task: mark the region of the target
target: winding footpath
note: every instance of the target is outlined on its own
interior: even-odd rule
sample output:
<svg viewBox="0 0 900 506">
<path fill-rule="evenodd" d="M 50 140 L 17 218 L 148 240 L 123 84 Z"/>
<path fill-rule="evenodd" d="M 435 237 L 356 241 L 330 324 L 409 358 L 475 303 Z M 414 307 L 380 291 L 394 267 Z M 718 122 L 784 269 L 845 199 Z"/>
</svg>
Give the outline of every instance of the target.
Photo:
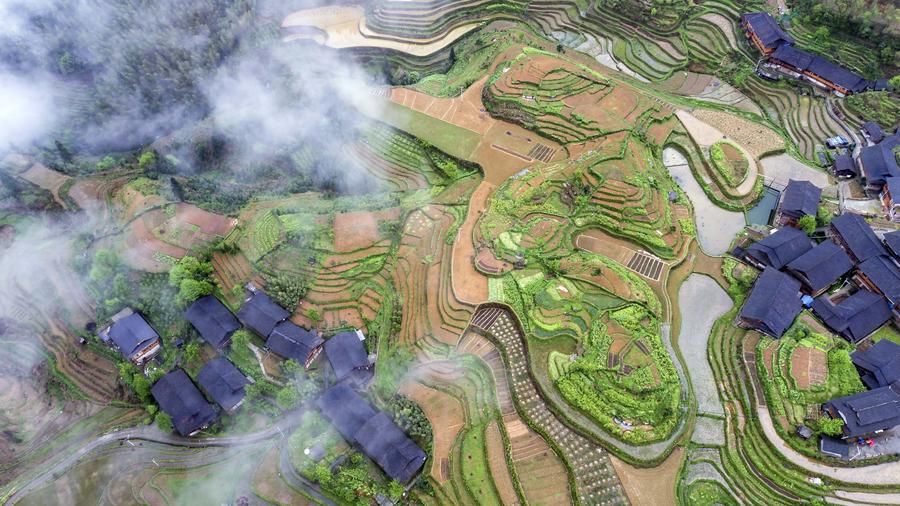
<svg viewBox="0 0 900 506">
<path fill-rule="evenodd" d="M 190 438 L 164 433 L 154 426 L 142 426 L 103 434 L 64 456 L 54 464 L 31 476 L 8 485 L 0 499 L 5 504 L 14 504 L 29 494 L 39 489 L 75 465 L 83 458 L 108 445 L 127 440 L 144 441 L 188 448 L 227 447 L 243 446 L 262 442 L 291 431 L 298 426 L 307 407 L 301 406 L 284 414 L 279 422 L 268 428 L 252 433 L 237 436 Z"/>
</svg>

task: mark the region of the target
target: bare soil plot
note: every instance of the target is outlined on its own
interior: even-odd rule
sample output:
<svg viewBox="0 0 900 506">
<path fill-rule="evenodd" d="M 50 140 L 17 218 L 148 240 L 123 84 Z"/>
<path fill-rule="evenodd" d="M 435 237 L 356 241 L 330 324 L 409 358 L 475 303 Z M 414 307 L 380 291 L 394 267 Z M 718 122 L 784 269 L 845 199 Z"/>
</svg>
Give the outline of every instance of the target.
<svg viewBox="0 0 900 506">
<path fill-rule="evenodd" d="M 559 458 L 542 438 L 530 429 L 515 415 L 515 420 L 511 421 L 504 417 L 512 448 L 512 459 L 514 464 L 527 501 L 531 504 L 556 505 L 570 503 L 570 497 L 568 476 L 565 468 Z"/>
<path fill-rule="evenodd" d="M 20 177 L 42 188 L 51 192 L 55 201 L 62 207 L 66 207 L 65 203 L 61 198 L 59 194 L 59 190 L 71 177 L 50 169 L 39 163 L 35 163 L 27 170 L 19 174 Z"/>
<path fill-rule="evenodd" d="M 675 505 L 675 488 L 683 453 L 683 447 L 677 447 L 668 458 L 659 465 L 651 468 L 638 468 L 626 463 L 611 454 L 609 458 L 631 503 L 637 505 L 647 505 L 662 506 Z"/>
<path fill-rule="evenodd" d="M 707 109 L 695 109 L 692 114 L 697 119 L 706 123 L 736 142 L 750 153 L 753 158 L 758 158 L 764 154 L 774 151 L 784 149 L 785 145 L 783 139 L 771 129 L 729 113 Z"/>
<path fill-rule="evenodd" d="M 518 504 L 518 498 L 507 463 L 504 443 L 501 434 L 500 429 L 496 421 L 492 421 L 486 429 L 485 433 L 488 462 L 493 481 L 498 490 L 502 502 L 506 505 L 511 505 Z"/>
<path fill-rule="evenodd" d="M 488 300 L 488 285 L 487 278 L 475 269 L 475 263 L 476 251 L 473 236 L 473 232 L 475 225 L 485 208 L 489 197 L 496 187 L 492 184 L 484 181 L 476 189 L 470 199 L 469 210 L 454 242 L 452 254 L 452 260 L 451 281 L 454 294 L 460 301 L 476 304 Z"/>
<path fill-rule="evenodd" d="M 431 476 L 440 483 L 444 483 L 451 477 L 444 473 L 444 463 L 448 461 L 452 447 L 458 433 L 465 423 L 463 415 L 464 411 L 457 399 L 443 392 L 412 381 L 405 381 L 400 388 L 400 392 L 418 404 L 422 409 L 434 428 L 433 452 Z"/>
<path fill-rule="evenodd" d="M 635 254 L 637 250 L 634 246 L 627 242 L 613 237 L 601 230 L 597 229 L 591 229 L 577 236 L 575 240 L 575 246 L 584 250 L 599 254 L 615 261 L 623 265 L 627 265 L 629 261 Z"/>
<path fill-rule="evenodd" d="M 427 114 L 431 116 L 483 135 L 492 127 L 497 120 L 493 119 L 486 110 L 481 99 L 481 90 L 487 78 L 487 76 L 474 83 L 459 96 L 451 98 L 437 98 L 409 88 L 392 88 L 390 97 L 392 101 Z"/>
<path fill-rule="evenodd" d="M 791 357 L 791 375 L 798 388 L 805 390 L 813 386 L 820 386 L 826 384 L 828 371 L 827 366 L 827 354 L 823 351 L 816 348 L 808 347 L 797 347 Z"/>
<path fill-rule="evenodd" d="M 400 209 L 396 207 L 380 211 L 360 211 L 336 214 L 333 219 L 334 241 L 334 249 L 338 252 L 348 252 L 370 247 L 380 240 L 379 222 L 397 220 L 400 215 Z"/>
</svg>

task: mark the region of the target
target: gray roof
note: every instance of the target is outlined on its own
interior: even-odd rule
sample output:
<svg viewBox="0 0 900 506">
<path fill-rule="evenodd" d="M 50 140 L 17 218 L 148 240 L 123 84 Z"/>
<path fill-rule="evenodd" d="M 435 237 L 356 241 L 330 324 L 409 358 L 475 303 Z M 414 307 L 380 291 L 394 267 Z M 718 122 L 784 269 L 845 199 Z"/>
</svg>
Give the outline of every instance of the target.
<svg viewBox="0 0 900 506">
<path fill-rule="evenodd" d="M 876 122 L 868 121 L 862 124 L 861 129 L 863 131 L 868 135 L 872 142 L 877 143 L 884 139 L 885 134 L 881 127 Z"/>
<path fill-rule="evenodd" d="M 825 403 L 825 409 L 836 411 L 845 422 L 843 436 L 848 437 L 857 437 L 888 429 L 900 424 L 900 382 L 896 382 L 890 385 L 840 398 L 833 399 Z"/>
<path fill-rule="evenodd" d="M 199 383 L 214 401 L 227 411 L 234 409 L 242 400 L 245 394 L 245 386 L 251 382 L 232 362 L 225 358 L 215 358 L 206 363 L 200 371 L 197 377 Z"/>
<path fill-rule="evenodd" d="M 352 442 L 358 430 L 371 418 L 377 413 L 371 405 L 348 386 L 340 384 L 327 390 L 317 399 L 316 404 L 319 409 L 345 439 Z"/>
<path fill-rule="evenodd" d="M 741 18 L 750 25 L 751 29 L 767 48 L 775 48 L 782 44 L 794 44 L 794 39 L 784 32 L 773 17 L 768 12 L 753 12 L 741 14 Z"/>
<path fill-rule="evenodd" d="M 891 254 L 892 254 L 896 257 L 900 257 L 900 230 L 896 230 L 891 232 L 887 233 L 883 236 L 885 245 Z"/>
<path fill-rule="evenodd" d="M 301 364 L 305 362 L 311 352 L 323 343 L 323 339 L 316 333 L 302 328 L 288 320 L 276 325 L 266 342 L 266 346 L 272 351 L 283 357 L 295 360 Z"/>
<path fill-rule="evenodd" d="M 866 290 L 860 290 L 837 304 L 833 304 L 829 298 L 824 295 L 816 298 L 812 306 L 812 310 L 831 330 L 840 335 L 852 343 L 857 343 L 886 323 L 891 315 L 891 307 L 887 300 L 882 296 Z"/>
<path fill-rule="evenodd" d="M 885 185 L 892 199 L 893 203 L 900 203 L 900 177 L 894 176 L 885 178 Z"/>
<path fill-rule="evenodd" d="M 132 314 L 121 319 L 112 324 L 109 331 L 109 337 L 116 345 L 122 354 L 130 360 L 136 355 L 159 340 L 159 336 L 155 330 L 148 324 L 140 314 L 136 313 Z"/>
<path fill-rule="evenodd" d="M 785 227 L 751 245 L 746 249 L 746 254 L 766 265 L 780 269 L 807 252 L 812 249 L 813 243 L 803 231 L 790 227 Z"/>
<path fill-rule="evenodd" d="M 370 419 L 358 430 L 355 436 L 355 441 L 366 455 L 374 461 L 393 479 L 401 483 L 406 483 L 421 469 L 427 457 L 424 451 L 415 444 L 385 413 L 381 412 Z"/>
<path fill-rule="evenodd" d="M 852 269 L 853 265 L 848 255 L 838 246 L 832 242 L 826 241 L 819 244 L 787 265 L 788 270 L 797 274 L 799 279 L 815 293 L 829 286 L 842 276 Z"/>
<path fill-rule="evenodd" d="M 882 339 L 863 351 L 857 350 L 851 353 L 851 358 L 854 364 L 860 372 L 860 376 L 864 384 L 871 389 L 886 386 L 900 379 L 900 345 L 887 339 Z"/>
<path fill-rule="evenodd" d="M 895 304 L 900 304 L 900 270 L 891 258 L 881 255 L 869 259 L 859 264 L 858 268 L 861 273 L 863 273 L 888 300 Z"/>
<path fill-rule="evenodd" d="M 817 187 L 808 181 L 790 180 L 789 181 L 782 195 L 780 210 L 783 214 L 786 214 L 795 218 L 799 218 L 805 215 L 816 215 L 821 194 L 821 189 Z"/>
<path fill-rule="evenodd" d="M 839 155 L 835 157 L 834 166 L 834 171 L 837 173 L 841 173 L 845 174 L 850 173 L 854 175 L 858 175 L 858 171 L 856 166 L 852 158 L 849 154 L 844 153 Z"/>
<path fill-rule="evenodd" d="M 852 259 L 857 262 L 861 262 L 878 255 L 883 255 L 887 253 L 882 243 L 874 233 L 871 227 L 862 216 L 852 213 L 845 213 L 834 218 L 830 223 L 832 233 L 838 235 L 849 251 Z"/>
<path fill-rule="evenodd" d="M 363 344 L 354 332 L 342 332 L 325 341 L 324 346 L 325 352 L 333 370 L 338 380 L 342 380 L 350 375 L 354 369 L 368 366 L 368 355 Z"/>
<path fill-rule="evenodd" d="M 900 136 L 896 133 L 885 138 L 876 145 L 865 147 L 860 150 L 859 157 L 863 170 L 865 176 L 868 182 L 875 183 L 884 183 L 888 177 L 895 177 L 900 176 L 900 167 L 892 150 L 900 144 Z"/>
<path fill-rule="evenodd" d="M 855 73 L 827 59 L 820 56 L 795 47 L 791 45 L 783 44 L 772 53 L 770 57 L 801 71 L 810 72 L 851 92 L 859 92 L 872 87 L 874 83 Z"/>
<path fill-rule="evenodd" d="M 774 337 L 781 337 L 802 309 L 799 292 L 800 288 L 800 282 L 788 275 L 771 267 L 767 267 L 755 282 L 750 294 L 741 310 L 740 317 L 758 330 Z"/>
<path fill-rule="evenodd" d="M 286 320 L 291 314 L 276 303 L 265 293 L 261 291 L 255 291 L 244 304 L 238 312 L 237 316 L 244 326 L 252 330 L 262 337 L 268 337 L 277 324 Z"/>
<path fill-rule="evenodd" d="M 233 333 L 240 328 L 240 324 L 231 312 L 216 297 L 209 295 L 195 301 L 187 310 L 185 314 L 186 319 L 191 323 L 205 341 L 217 349 L 221 348 L 226 344 Z"/>
<path fill-rule="evenodd" d="M 170 416 L 177 432 L 183 436 L 187 436 L 213 422 L 216 418 L 216 414 L 213 408 L 206 400 L 187 374 L 181 369 L 175 369 L 158 380 L 151 388 L 151 393 L 162 410 Z"/>
</svg>

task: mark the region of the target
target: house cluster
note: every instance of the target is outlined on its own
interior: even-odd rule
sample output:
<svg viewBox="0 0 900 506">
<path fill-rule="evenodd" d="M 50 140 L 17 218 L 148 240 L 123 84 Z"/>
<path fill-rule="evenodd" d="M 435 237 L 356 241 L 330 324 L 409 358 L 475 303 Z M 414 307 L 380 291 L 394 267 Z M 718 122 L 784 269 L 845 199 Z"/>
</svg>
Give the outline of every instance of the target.
<svg viewBox="0 0 900 506">
<path fill-rule="evenodd" d="M 287 319 L 291 314 L 272 300 L 268 295 L 252 286 L 248 286 L 250 294 L 236 316 L 220 301 L 212 295 L 198 299 L 185 311 L 185 317 L 197 331 L 201 338 L 218 351 L 228 348 L 233 333 L 243 326 L 265 338 L 268 350 L 286 359 L 293 359 L 308 368 L 324 348 L 331 369 L 337 381 L 364 385 L 372 376 L 372 368 L 363 341 L 365 337 L 360 331 L 340 333 L 325 341 L 315 332 L 302 328 Z M 205 363 L 196 377 L 196 384 L 184 370 L 176 369 L 168 373 L 153 385 L 151 393 L 163 411 L 171 417 L 176 431 L 183 436 L 193 435 L 206 428 L 218 418 L 218 410 L 208 401 L 207 397 L 217 404 L 220 410 L 229 413 L 236 411 L 243 403 L 246 385 L 254 382 L 225 357 L 218 357 Z M 99 332 L 100 338 L 136 365 L 143 365 L 158 354 L 161 348 L 160 336 L 140 314 L 130 309 L 125 309 L 111 319 L 111 323 Z"/>
<path fill-rule="evenodd" d="M 346 384 L 339 384 L 327 390 L 316 402 L 319 409 L 348 443 L 356 447 L 369 458 L 380 466 L 389 477 L 401 483 L 407 483 L 423 466 L 427 458 L 426 453 L 407 436 L 386 413 L 377 410 Z"/>
<path fill-rule="evenodd" d="M 758 66 L 757 74 L 774 80 L 784 76 L 808 82 L 816 86 L 830 91 L 839 96 L 843 96 L 868 90 L 887 90 L 887 80 L 869 80 L 825 58 L 795 47 L 793 38 L 786 33 L 768 12 L 754 12 L 741 14 L 741 25 L 747 37 L 767 59 L 767 63 Z"/>
<path fill-rule="evenodd" d="M 776 338 L 781 337 L 805 307 L 828 328 L 851 343 L 857 344 L 887 323 L 900 321 L 900 231 L 888 232 L 880 239 L 865 219 L 858 214 L 846 213 L 834 218 L 829 225 L 825 240 L 817 244 L 793 225 L 804 215 L 815 215 L 820 190 L 807 182 L 791 180 L 785 189 L 776 219 L 781 228 L 746 248 L 734 250 L 742 260 L 762 270 L 740 312 L 737 323 L 743 327 L 756 330 Z M 856 438 L 877 433 L 900 423 L 900 346 L 887 341 L 880 341 L 867 350 L 853 352 L 852 357 L 869 391 L 829 401 L 822 406 L 825 413 L 844 422 L 843 438 Z"/>
</svg>

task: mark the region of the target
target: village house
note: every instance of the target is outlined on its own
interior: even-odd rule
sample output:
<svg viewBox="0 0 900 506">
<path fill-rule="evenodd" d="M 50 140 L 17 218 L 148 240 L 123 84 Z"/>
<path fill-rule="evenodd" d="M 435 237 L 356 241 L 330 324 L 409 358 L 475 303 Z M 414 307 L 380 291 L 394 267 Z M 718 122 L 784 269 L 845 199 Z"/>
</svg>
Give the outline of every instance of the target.
<svg viewBox="0 0 900 506">
<path fill-rule="evenodd" d="M 842 439 L 865 437 L 875 435 L 900 424 L 900 382 L 895 382 L 889 385 L 844 397 L 833 399 L 823 404 L 823 411 L 832 418 L 841 420 L 845 423 L 842 428 Z"/>
<path fill-rule="evenodd" d="M 780 338 L 790 326 L 802 309 L 800 294 L 800 282 L 789 275 L 769 266 L 756 280 L 749 296 L 745 302 L 739 315 L 738 324 L 742 327 L 755 330 L 776 338 Z"/>
<path fill-rule="evenodd" d="M 840 179 L 851 179 L 857 177 L 859 174 L 857 167 L 849 153 L 843 153 L 835 156 L 833 167 L 834 176 Z"/>
<path fill-rule="evenodd" d="M 802 282 L 804 291 L 814 297 L 825 291 L 841 277 L 852 269 L 853 265 L 848 255 L 839 246 L 829 241 L 824 241 L 788 264 L 786 270 Z"/>
<path fill-rule="evenodd" d="M 887 80 L 871 81 L 827 59 L 795 47 L 793 39 L 783 31 L 774 18 L 766 12 L 742 13 L 741 24 L 747 37 L 768 60 L 768 67 L 778 70 L 776 73 L 759 65 L 757 72 L 765 77 L 775 79 L 779 77 L 778 73 L 807 82 L 832 92 L 841 97 L 870 89 L 883 90 L 887 88 Z"/>
<path fill-rule="evenodd" d="M 817 297 L 813 303 L 812 308 L 813 313 L 831 330 L 853 344 L 857 343 L 864 339 L 877 330 L 891 318 L 891 307 L 887 300 L 882 296 L 867 290 L 860 290 L 835 304 L 825 295 Z"/>
<path fill-rule="evenodd" d="M 894 134 L 886 137 L 878 143 L 861 149 L 856 161 L 858 171 L 865 181 L 865 189 L 874 196 L 880 193 L 890 177 L 900 177 L 900 167 L 894 150 L 900 146 L 900 128 Z"/>
<path fill-rule="evenodd" d="M 245 394 L 245 386 L 253 382 L 245 375 L 231 362 L 225 358 L 216 358 L 207 362 L 201 369 L 197 377 L 198 382 L 210 397 L 227 413 L 233 413 L 242 405 Z"/>
<path fill-rule="evenodd" d="M 151 393 L 162 411 L 170 416 L 175 429 L 181 436 L 191 436 L 206 428 L 216 420 L 217 416 L 213 406 L 209 404 L 184 370 L 180 369 L 175 369 L 158 380 L 151 388 Z"/>
<path fill-rule="evenodd" d="M 381 467 L 390 478 L 401 483 L 408 483 L 422 468 L 427 458 L 427 454 L 401 430 L 386 413 L 377 411 L 364 399 L 347 386 L 341 384 L 331 388 L 321 395 L 316 404 L 323 416 L 330 421 L 347 442 L 356 447 L 369 458 Z"/>
<path fill-rule="evenodd" d="M 783 192 L 781 198 L 776 214 L 775 222 L 776 226 L 795 226 L 800 218 L 807 215 L 816 216 L 821 195 L 821 189 L 817 187 L 808 181 L 790 179 Z"/>
<path fill-rule="evenodd" d="M 253 331 L 264 338 L 268 337 L 276 325 L 288 319 L 290 313 L 271 299 L 267 294 L 258 290 L 254 290 L 249 296 L 237 314 L 238 318 L 243 324 L 247 328 Z"/>
<path fill-rule="evenodd" d="M 785 44 L 790 45 L 794 43 L 794 39 L 784 32 L 784 31 L 770 14 L 765 12 L 753 12 L 741 14 L 741 25 L 744 30 L 747 37 L 764 55 L 769 55 L 779 47 Z"/>
<path fill-rule="evenodd" d="M 829 234 L 834 242 L 843 248 L 848 254 L 855 264 L 876 256 L 887 254 L 883 244 L 874 233 L 870 226 L 862 216 L 852 213 L 845 213 L 831 220 Z"/>
<path fill-rule="evenodd" d="M 232 334 L 240 328 L 240 324 L 231 311 L 212 294 L 196 300 L 186 311 L 185 317 L 193 326 L 204 340 L 214 348 L 220 350 L 229 344 Z"/>
<path fill-rule="evenodd" d="M 130 308 L 126 308 L 112 317 L 110 325 L 101 330 L 98 334 L 102 341 L 113 346 L 128 360 L 137 365 L 141 365 L 155 357 L 161 349 L 160 339 L 158 334 L 139 313 L 135 312 Z"/>
<path fill-rule="evenodd" d="M 890 303 L 896 313 L 900 300 L 900 269 L 894 260 L 887 256 L 881 255 L 869 259 L 859 264 L 854 279 L 858 285 L 883 295 Z"/>
<path fill-rule="evenodd" d="M 863 123 L 860 129 L 860 132 L 870 145 L 879 143 L 884 139 L 885 135 L 881 127 L 876 122 L 868 121 Z"/>
<path fill-rule="evenodd" d="M 759 269 L 770 267 L 781 269 L 791 262 L 798 258 L 812 249 L 813 244 L 809 237 L 801 230 L 790 227 L 784 227 L 748 247 L 744 253 L 745 260 Z"/>
<path fill-rule="evenodd" d="M 367 353 L 363 341 L 364 337 L 360 331 L 354 332 L 342 332 L 328 339 L 324 344 L 325 353 L 329 363 L 338 381 L 342 381 L 357 375 L 359 380 L 364 382 L 371 378 L 372 373 Z"/>
<path fill-rule="evenodd" d="M 851 358 L 863 382 L 869 390 L 890 385 L 900 379 L 900 345 L 888 339 L 882 339 L 863 351 L 857 350 L 851 353 Z"/>
<path fill-rule="evenodd" d="M 885 179 L 885 183 L 879 196 L 881 201 L 883 211 L 888 219 L 895 222 L 900 222 L 900 177 L 891 176 Z"/>
<path fill-rule="evenodd" d="M 308 368 L 321 352 L 323 340 L 316 332 L 304 329 L 288 320 L 277 324 L 266 341 L 266 347 L 273 352 L 287 359 L 292 359 Z"/>
<path fill-rule="evenodd" d="M 900 230 L 896 230 L 891 232 L 884 234 L 883 238 L 883 242 L 886 248 L 892 257 L 896 259 L 900 259 Z"/>
</svg>

